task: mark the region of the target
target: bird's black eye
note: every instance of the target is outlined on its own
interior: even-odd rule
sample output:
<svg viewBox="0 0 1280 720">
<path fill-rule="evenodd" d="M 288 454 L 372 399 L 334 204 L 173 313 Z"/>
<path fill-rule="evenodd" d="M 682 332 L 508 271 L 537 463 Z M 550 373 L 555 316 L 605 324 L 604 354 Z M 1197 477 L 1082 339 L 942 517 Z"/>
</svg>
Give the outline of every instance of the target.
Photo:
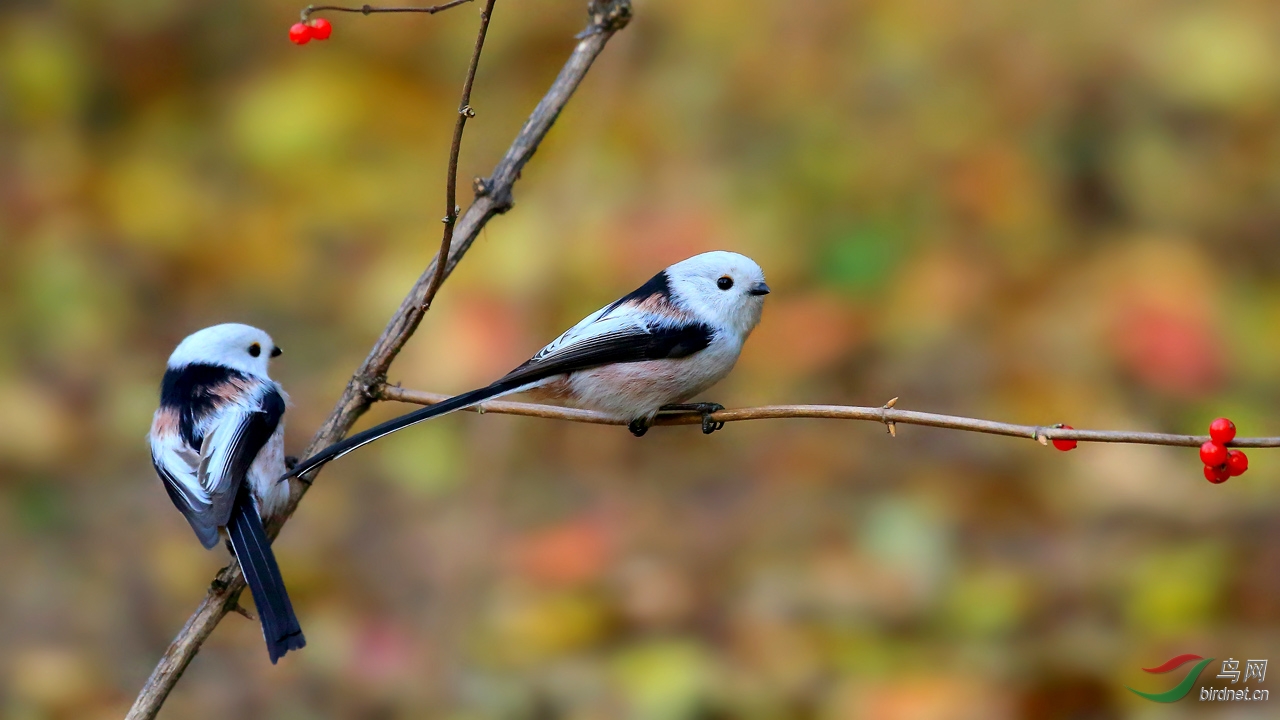
<svg viewBox="0 0 1280 720">
<path fill-rule="evenodd" d="M 728 276 L 721 276 L 716 283 L 718 288 L 722 290 L 728 290 L 732 288 L 734 283 L 732 279 Z"/>
<path fill-rule="evenodd" d="M 248 349 L 248 353 L 253 357 L 258 357 L 261 353 L 261 346 L 257 343 L 252 343 Z"/>
<path fill-rule="evenodd" d="M 282 353 L 282 349 L 277 346 L 272 349 L 270 355 L 272 358 L 279 357 Z"/>
</svg>

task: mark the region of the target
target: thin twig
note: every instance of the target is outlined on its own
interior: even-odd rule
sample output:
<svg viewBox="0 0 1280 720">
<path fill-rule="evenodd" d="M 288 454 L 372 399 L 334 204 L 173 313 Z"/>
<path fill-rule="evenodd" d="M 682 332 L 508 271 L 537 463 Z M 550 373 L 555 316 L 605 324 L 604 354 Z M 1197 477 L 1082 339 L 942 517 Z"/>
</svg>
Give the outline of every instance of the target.
<svg viewBox="0 0 1280 720">
<path fill-rule="evenodd" d="M 940 414 L 895 409 L 892 405 L 896 398 L 883 406 L 875 407 L 828 405 L 781 405 L 727 409 L 710 414 L 710 418 L 717 422 L 778 419 L 831 419 L 871 421 L 888 425 L 899 424 L 924 426 L 1047 441 L 1058 439 L 1091 442 L 1197 447 L 1209 440 L 1209 436 L 1202 436 L 1126 431 L 1086 430 L 1015 424 Z M 489 401 L 468 409 L 475 412 L 505 414 L 596 424 L 626 426 L 628 422 L 600 412 L 551 405 L 504 401 Z M 380 399 L 424 405 L 430 405 L 449 399 L 448 395 L 406 389 L 394 386 L 383 386 L 376 392 Z M 695 412 L 657 416 L 653 425 L 702 425 L 702 417 Z M 1258 437 L 1254 438 L 1237 438 L 1226 444 L 1231 447 L 1256 448 L 1280 447 L 1280 437 Z"/>
<path fill-rule="evenodd" d="M 495 0 L 487 0 L 485 7 L 481 11 L 481 20 L 474 48 L 463 87 L 449 155 L 446 185 L 446 214 L 443 220 L 444 228 L 438 257 L 448 257 L 453 237 L 458 211 L 456 199 L 457 172 L 462 139 L 467 119 L 475 114 L 469 103 L 472 89 Z M 444 278 L 444 264 L 438 264 L 424 298 L 424 311 L 429 308 Z"/>
<path fill-rule="evenodd" d="M 324 11 L 358 13 L 365 15 L 380 13 L 417 13 L 434 14 L 474 0 L 453 0 L 440 5 L 425 7 L 377 7 L 366 4 L 359 7 L 338 6 L 330 5 L 309 5 L 301 11 L 301 20 L 305 23 L 314 12 Z"/>
<path fill-rule="evenodd" d="M 342 438 L 373 401 L 373 390 L 383 382 L 390 365 L 417 328 L 423 316 L 423 299 L 438 264 L 444 263 L 446 280 L 491 218 L 512 208 L 512 190 L 523 166 L 528 162 L 613 34 L 624 27 L 631 16 L 630 0 L 592 0 L 589 4 L 589 24 L 556 79 L 531 114 L 490 177 L 482 182 L 488 191 L 478 196 L 459 220 L 449 256 L 437 257 L 420 276 L 362 363 L 350 379 L 333 411 L 322 425 L 302 456 L 307 457 Z M 214 579 L 203 601 L 176 636 L 140 692 L 125 720 L 152 720 L 186 668 L 221 619 L 233 609 L 246 585 L 238 563 L 233 562 Z M 266 521 L 267 535 L 274 539 L 308 490 L 308 484 L 292 483 L 290 500 L 282 512 Z"/>
<path fill-rule="evenodd" d="M 254 613 L 237 602 L 237 603 L 232 609 L 232 611 L 252 621 L 257 621 L 257 617 Z"/>
</svg>

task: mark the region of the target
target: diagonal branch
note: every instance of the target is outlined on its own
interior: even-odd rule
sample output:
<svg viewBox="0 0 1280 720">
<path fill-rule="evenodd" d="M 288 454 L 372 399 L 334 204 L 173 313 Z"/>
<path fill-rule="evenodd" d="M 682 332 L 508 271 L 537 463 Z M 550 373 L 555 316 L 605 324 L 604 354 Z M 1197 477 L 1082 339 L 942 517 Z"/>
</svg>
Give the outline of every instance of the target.
<svg viewBox="0 0 1280 720">
<path fill-rule="evenodd" d="M 489 178 L 476 181 L 477 198 L 457 222 L 453 244 L 444 261 L 443 280 L 447 278 L 492 217 L 507 211 L 513 204 L 512 190 L 523 166 L 527 163 L 612 35 L 627 25 L 631 15 L 630 0 L 592 0 L 589 5 L 589 23 L 557 78 L 540 101 Z M 417 328 L 424 314 L 427 291 L 441 258 L 437 257 L 418 279 L 359 368 L 355 371 L 330 415 L 317 432 L 303 456 L 308 456 L 343 437 L 374 400 L 373 390 L 383 383 L 390 365 Z M 185 669 L 221 619 L 236 606 L 245 584 L 238 564 L 234 562 L 214 578 L 206 596 L 167 649 L 140 692 L 126 720 L 148 720 L 154 718 Z M 308 485 L 295 484 L 289 503 L 281 514 L 268 520 L 267 531 L 273 539 L 305 493 Z"/>
<path fill-rule="evenodd" d="M 895 398 L 883 406 L 873 407 L 830 405 L 781 405 L 726 409 L 711 414 L 710 418 L 717 422 L 795 418 L 857 420 L 882 423 L 890 427 L 897 424 L 916 425 L 1031 439 L 1047 444 L 1051 440 L 1073 440 L 1091 442 L 1197 447 L 1211 439 L 1207 436 L 1200 436 L 1144 432 L 1070 429 L 1048 426 L 1022 425 L 956 416 L 894 409 Z M 490 401 L 467 409 L 475 412 L 505 414 L 605 425 L 628 425 L 627 421 L 599 412 L 551 405 L 504 401 Z M 380 399 L 424 405 L 430 405 L 449 399 L 449 395 L 411 390 L 393 386 L 383 386 L 376 392 Z M 1257 448 L 1280 447 L 1280 437 L 1241 438 L 1225 444 L 1230 447 Z M 701 416 L 693 413 L 657 417 L 653 425 L 690 425 L 703 423 Z"/>
</svg>

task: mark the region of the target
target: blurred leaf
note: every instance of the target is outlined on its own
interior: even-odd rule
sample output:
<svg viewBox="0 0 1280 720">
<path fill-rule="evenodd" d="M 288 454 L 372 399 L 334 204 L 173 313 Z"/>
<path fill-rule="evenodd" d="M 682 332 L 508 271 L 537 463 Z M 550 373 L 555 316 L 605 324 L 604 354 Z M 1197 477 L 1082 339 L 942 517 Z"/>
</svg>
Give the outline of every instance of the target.
<svg viewBox="0 0 1280 720">
<path fill-rule="evenodd" d="M 891 278 L 894 270 L 907 251 L 907 239 L 887 222 L 877 225 L 854 225 L 838 229 L 832 233 L 825 245 L 826 249 L 817 267 L 819 277 L 832 284 L 859 294 L 870 295 L 884 286 Z"/>
<path fill-rule="evenodd" d="M 677 720 L 696 717 L 696 712 L 708 692 L 711 659 L 701 647 L 688 640 L 673 639 L 654 641 L 634 646 L 617 654 L 613 661 L 613 669 L 625 695 L 629 711 L 627 716 L 638 720 Z"/>
</svg>

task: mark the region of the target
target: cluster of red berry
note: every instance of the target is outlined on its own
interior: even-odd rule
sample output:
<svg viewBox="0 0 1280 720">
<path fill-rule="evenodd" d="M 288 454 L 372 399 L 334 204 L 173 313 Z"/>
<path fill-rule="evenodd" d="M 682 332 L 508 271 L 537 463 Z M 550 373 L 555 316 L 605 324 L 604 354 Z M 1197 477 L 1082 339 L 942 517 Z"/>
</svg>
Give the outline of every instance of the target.
<svg viewBox="0 0 1280 720">
<path fill-rule="evenodd" d="M 1248 459 L 1244 452 L 1225 447 L 1236 436 L 1236 425 L 1227 418 L 1217 418 L 1209 426 L 1211 440 L 1200 446 L 1200 457 L 1204 464 L 1204 474 L 1206 479 L 1212 483 L 1217 484 L 1224 482 L 1229 478 L 1243 474 L 1248 468 Z"/>
<path fill-rule="evenodd" d="M 331 23 L 323 18 L 318 18 L 305 23 L 301 22 L 293 24 L 289 31 L 289 38 L 294 44 L 303 45 L 313 39 L 322 41 L 328 39 L 332 31 Z"/>
</svg>

